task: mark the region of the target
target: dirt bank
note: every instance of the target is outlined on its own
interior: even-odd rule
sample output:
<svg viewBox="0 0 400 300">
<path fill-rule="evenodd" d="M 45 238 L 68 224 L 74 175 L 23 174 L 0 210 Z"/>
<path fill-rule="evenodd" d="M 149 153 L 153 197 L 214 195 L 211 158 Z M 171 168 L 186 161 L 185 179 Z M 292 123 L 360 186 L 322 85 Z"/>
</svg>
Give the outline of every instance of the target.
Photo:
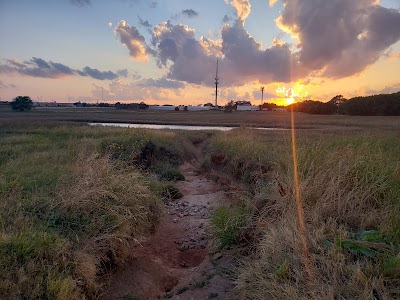
<svg viewBox="0 0 400 300">
<path fill-rule="evenodd" d="M 222 255 L 213 244 L 209 218 L 212 208 L 225 199 L 224 193 L 219 185 L 207 179 L 198 172 L 197 161 L 193 160 L 182 165 L 180 169 L 186 180 L 176 184 L 183 194 L 183 198 L 167 203 L 165 209 L 166 213 L 157 231 L 145 241 L 133 247 L 129 262 L 112 277 L 108 291 L 100 298 L 101 300 L 122 299 L 164 299 L 164 298 L 185 300 L 194 299 L 231 299 L 228 293 L 232 290 L 233 284 L 228 275 L 232 268 L 231 262 L 232 258 L 226 254 Z"/>
</svg>

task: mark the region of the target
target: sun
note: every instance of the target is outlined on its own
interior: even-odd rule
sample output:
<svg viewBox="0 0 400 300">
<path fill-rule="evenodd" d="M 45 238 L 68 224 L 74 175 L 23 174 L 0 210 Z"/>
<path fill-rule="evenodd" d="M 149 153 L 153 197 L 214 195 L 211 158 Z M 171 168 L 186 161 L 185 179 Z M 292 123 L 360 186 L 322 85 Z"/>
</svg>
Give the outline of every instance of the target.
<svg viewBox="0 0 400 300">
<path fill-rule="evenodd" d="M 281 103 L 284 103 L 284 105 L 290 105 L 294 103 L 303 99 L 309 95 L 304 85 L 298 82 L 297 82 L 291 87 L 278 86 L 276 90 L 276 94 L 280 99 Z"/>
<path fill-rule="evenodd" d="M 290 105 L 294 103 L 295 101 L 294 97 L 289 97 L 291 98 L 287 98 L 285 102 L 286 105 Z"/>
</svg>

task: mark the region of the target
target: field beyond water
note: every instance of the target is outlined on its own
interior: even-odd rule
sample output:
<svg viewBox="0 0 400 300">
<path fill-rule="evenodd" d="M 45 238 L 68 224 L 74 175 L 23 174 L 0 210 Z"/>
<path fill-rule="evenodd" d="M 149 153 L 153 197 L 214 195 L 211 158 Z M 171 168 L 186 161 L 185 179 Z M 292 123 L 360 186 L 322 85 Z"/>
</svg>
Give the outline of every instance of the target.
<svg viewBox="0 0 400 300">
<path fill-rule="evenodd" d="M 304 236 L 299 222 L 292 152 L 291 131 L 265 132 L 242 128 L 227 132 L 195 132 L 91 127 L 87 125 L 54 121 L 75 118 L 83 110 L 63 112 L 57 109 L 54 114 L 44 110 L 21 113 L 0 111 L 0 179 L 0 299 L 95 299 L 102 291 L 102 278 L 125 262 L 131 244 L 157 230 L 166 197 L 171 201 L 171 192 L 177 192 L 172 182 L 180 176 L 177 166 L 192 158 L 201 144 L 202 150 L 202 172 L 223 186 L 230 200 L 215 210 L 211 220 L 213 231 L 222 253 L 239 253 L 238 266 L 228 274 L 234 274 L 236 287 L 231 299 L 400 299 L 400 117 L 359 117 L 294 115 L 298 125 L 322 130 L 296 129 L 296 142 L 299 191 L 305 228 Z M 221 112 L 154 114 L 150 112 L 99 112 L 92 113 L 101 121 L 138 122 L 192 122 L 223 124 L 229 120 L 238 125 L 249 124 L 256 126 L 290 126 L 290 115 L 286 113 L 256 112 L 226 114 Z M 88 113 L 79 120 L 94 121 Z"/>
<path fill-rule="evenodd" d="M 5 105 L 0 105 L 0 119 L 8 120 L 12 122 L 20 120 L 25 121 L 59 121 L 92 122 L 128 123 L 151 124 L 195 125 L 216 126 L 228 126 L 237 127 L 241 126 L 254 127 L 269 127 L 290 128 L 291 125 L 290 112 L 260 111 L 242 111 L 227 113 L 220 111 L 203 111 L 199 112 L 169 111 L 162 112 L 158 111 L 136 111 L 118 110 L 111 108 L 36 108 L 31 111 L 18 113 L 11 111 L 10 107 Z M 358 116 L 330 115 L 313 115 L 302 113 L 296 113 L 296 128 L 329 129 L 391 129 L 395 130 L 400 128 L 400 117 L 383 116 L 368 117 Z"/>
</svg>

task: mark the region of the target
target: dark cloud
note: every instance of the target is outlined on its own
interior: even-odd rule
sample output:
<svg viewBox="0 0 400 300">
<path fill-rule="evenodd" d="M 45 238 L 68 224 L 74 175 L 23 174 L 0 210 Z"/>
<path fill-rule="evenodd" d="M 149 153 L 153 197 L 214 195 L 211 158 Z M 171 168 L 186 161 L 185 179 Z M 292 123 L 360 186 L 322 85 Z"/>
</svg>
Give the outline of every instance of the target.
<svg viewBox="0 0 400 300">
<path fill-rule="evenodd" d="M 245 81 L 258 80 L 262 82 L 271 81 L 289 82 L 298 79 L 302 74 L 301 70 L 297 62 L 297 55 L 291 51 L 290 45 L 282 42 L 265 49 L 246 31 L 241 22 L 236 22 L 233 26 L 225 25 L 221 31 L 222 37 L 222 52 L 224 55 L 221 65 L 227 62 L 229 67 L 229 71 L 236 74 L 232 80 L 238 82 Z"/>
<path fill-rule="evenodd" d="M 124 77 L 126 77 L 124 78 L 128 77 L 128 73 L 127 69 L 121 69 L 123 70 L 119 70 L 116 72 L 119 76 Z"/>
<path fill-rule="evenodd" d="M 46 61 L 41 58 L 33 57 L 31 60 L 20 63 L 14 60 L 10 59 L 6 60 L 6 64 L 0 64 L 0 73 L 17 73 L 23 75 L 34 77 L 49 78 L 59 78 L 67 76 L 88 76 L 96 79 L 103 80 L 112 80 L 116 79 L 120 76 L 127 77 L 127 70 L 120 70 L 116 73 L 109 71 L 100 71 L 97 69 L 93 69 L 87 66 L 83 70 L 79 70 L 73 69 L 63 64 L 50 61 Z"/>
<path fill-rule="evenodd" d="M 292 52 L 289 45 L 284 43 L 277 44 L 264 50 L 261 46 L 244 28 L 242 22 L 237 22 L 232 26 L 227 25 L 223 27 L 221 34 L 222 40 L 218 42 L 204 38 L 197 40 L 194 35 L 194 31 L 187 26 L 182 24 L 173 25 L 168 21 L 155 26 L 152 44 L 156 47 L 158 66 L 165 67 L 169 62 L 173 63 L 169 67 L 168 78 L 196 84 L 212 85 L 214 82 L 213 75 L 215 71 L 216 56 L 224 56 L 220 60 L 220 68 L 224 85 L 244 84 L 249 81 L 292 81 L 300 75 L 300 69 L 296 64 L 297 57 Z"/>
<path fill-rule="evenodd" d="M 147 79 L 142 81 L 138 83 L 138 86 L 145 87 L 154 87 L 161 88 L 176 89 L 180 89 L 185 87 L 185 84 L 182 82 L 168 79 L 164 77 L 163 78 L 157 79 Z"/>
<path fill-rule="evenodd" d="M 139 22 L 142 26 L 147 28 L 151 28 L 152 26 L 147 20 L 143 20 L 140 16 L 138 16 Z"/>
<path fill-rule="evenodd" d="M 51 65 L 42 59 L 40 58 L 32 57 L 31 61 L 36 64 L 39 68 L 50 69 L 51 67 Z"/>
<path fill-rule="evenodd" d="M 207 55 L 207 53 L 198 40 L 195 39 L 194 30 L 183 24 L 179 24 L 173 25 L 169 22 L 164 22 L 156 26 L 154 30 L 152 43 L 156 50 L 156 56 L 159 67 L 165 67 L 169 61 L 173 64 L 169 67 L 168 78 L 181 81 L 198 84 L 209 84 L 209 79 L 204 75 L 206 74 L 210 75 L 210 72 L 215 64 L 215 57 Z"/>
<path fill-rule="evenodd" d="M 139 32 L 135 27 L 131 26 L 123 20 L 121 20 L 116 27 L 114 31 L 120 38 L 121 43 L 125 45 L 129 49 L 130 55 L 133 58 L 140 61 L 146 61 L 148 57 L 148 53 L 152 50 L 148 48 L 146 44 L 145 39 Z"/>
<path fill-rule="evenodd" d="M 222 20 L 223 23 L 226 23 L 231 21 L 231 18 L 226 14 L 225 14 Z"/>
<path fill-rule="evenodd" d="M 320 70 L 324 69 L 323 76 L 337 78 L 352 75 L 360 72 L 373 63 L 382 55 L 383 51 L 400 39 L 400 12 L 393 9 L 388 9 L 378 5 L 376 0 L 359 0 L 355 1 L 341 0 L 319 1 L 317 6 L 314 0 L 284 0 L 284 9 L 277 22 L 282 29 L 299 37 L 300 43 L 300 51 L 299 62 L 311 70 Z"/>
<path fill-rule="evenodd" d="M 59 63 L 55 63 L 50 61 L 48 62 L 40 58 L 33 57 L 31 60 L 20 63 L 13 60 L 7 60 L 8 64 L 4 64 L 0 65 L 0 73 L 18 73 L 24 75 L 35 77 L 52 78 L 59 78 L 61 77 L 75 74 L 75 71 L 70 68 L 69 67 Z"/>
<path fill-rule="evenodd" d="M 86 6 L 90 6 L 91 4 L 91 0 L 70 0 L 70 2 L 74 5 L 81 7 Z"/>
<path fill-rule="evenodd" d="M 199 14 L 198 12 L 192 9 L 185 9 L 181 11 L 182 15 L 189 17 L 187 18 L 192 18 L 198 16 Z"/>
<path fill-rule="evenodd" d="M 115 73 L 110 71 L 100 71 L 97 69 L 93 69 L 87 66 L 82 70 L 84 71 L 80 71 L 79 74 L 83 76 L 87 76 L 100 80 L 113 80 L 118 78 L 118 74 Z"/>
</svg>

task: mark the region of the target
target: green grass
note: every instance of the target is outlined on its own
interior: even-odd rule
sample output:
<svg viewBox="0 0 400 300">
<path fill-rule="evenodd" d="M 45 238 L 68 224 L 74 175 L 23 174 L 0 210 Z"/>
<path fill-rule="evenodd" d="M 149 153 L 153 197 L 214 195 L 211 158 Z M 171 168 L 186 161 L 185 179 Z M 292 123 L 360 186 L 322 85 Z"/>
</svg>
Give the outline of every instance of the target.
<svg viewBox="0 0 400 300">
<path fill-rule="evenodd" d="M 139 158 L 151 165 L 161 159 L 178 163 L 192 156 L 191 142 L 171 131 L 132 130 L 113 128 L 104 128 L 73 124 L 50 123 L 12 124 L 0 126 L 0 299 L 78 299 L 95 297 L 100 291 L 99 276 L 108 268 L 124 263 L 131 241 L 154 230 L 162 214 L 162 199 L 166 197 L 179 198 L 179 190 L 167 183 L 154 183 Z M 154 145 L 154 151 L 146 156 L 143 152 L 150 143 Z M 162 186 L 158 190 L 153 187 L 158 184 Z"/>
<path fill-rule="evenodd" d="M 160 162 L 156 162 L 152 167 L 152 169 L 155 173 L 159 175 L 160 180 L 173 181 L 180 181 L 185 180 L 185 178 L 183 174 L 177 169 L 177 167 L 169 163 Z"/>
<path fill-rule="evenodd" d="M 212 215 L 211 222 L 213 229 L 215 233 L 219 239 L 222 247 L 229 246 L 238 242 L 240 233 L 242 228 L 247 224 L 248 220 L 248 212 L 245 207 L 237 206 L 230 207 L 226 206 L 220 206 L 214 211 Z"/>
</svg>

